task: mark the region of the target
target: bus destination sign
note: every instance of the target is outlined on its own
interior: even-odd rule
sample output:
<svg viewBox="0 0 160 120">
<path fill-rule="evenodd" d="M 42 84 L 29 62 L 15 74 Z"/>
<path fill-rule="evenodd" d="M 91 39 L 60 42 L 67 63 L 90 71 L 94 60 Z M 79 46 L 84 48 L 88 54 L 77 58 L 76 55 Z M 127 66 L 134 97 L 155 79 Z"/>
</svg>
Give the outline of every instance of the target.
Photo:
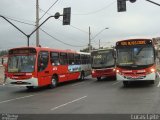
<svg viewBox="0 0 160 120">
<path fill-rule="evenodd" d="M 119 45 L 122 46 L 126 46 L 139 45 L 145 45 L 146 43 L 146 41 L 144 40 L 139 40 L 137 41 L 123 41 L 119 42 Z"/>
</svg>

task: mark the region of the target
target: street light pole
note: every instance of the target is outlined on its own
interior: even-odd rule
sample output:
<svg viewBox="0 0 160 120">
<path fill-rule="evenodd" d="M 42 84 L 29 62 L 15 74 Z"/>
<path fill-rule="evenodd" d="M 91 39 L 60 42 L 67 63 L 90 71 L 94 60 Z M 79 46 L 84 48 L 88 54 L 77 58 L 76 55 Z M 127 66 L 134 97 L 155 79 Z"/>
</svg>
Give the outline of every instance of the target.
<svg viewBox="0 0 160 120">
<path fill-rule="evenodd" d="M 89 45 L 88 43 L 89 54 L 91 51 L 91 36 L 90 25 L 89 28 Z"/>
<path fill-rule="evenodd" d="M 96 38 L 99 34 L 103 32 L 105 30 L 110 28 L 105 28 L 103 29 L 95 35 L 92 39 L 92 40 Z"/>
<path fill-rule="evenodd" d="M 36 29 L 39 25 L 39 0 L 36 0 Z M 39 28 L 36 32 L 36 45 L 38 48 L 39 44 Z"/>
<path fill-rule="evenodd" d="M 91 40 L 95 39 L 98 35 L 104 31 L 105 30 L 110 28 L 107 27 L 103 29 L 99 32 L 93 37 L 91 39 L 91 34 L 90 25 L 89 28 L 89 45 L 88 43 L 89 54 L 91 51 Z"/>
<path fill-rule="evenodd" d="M 29 34 L 27 34 L 24 32 L 10 21 L 8 19 L 1 15 L 0 16 L 1 17 L 13 26 L 19 31 L 27 37 L 27 44 L 29 48 L 29 39 L 33 33 L 35 33 L 46 21 L 52 17 L 55 17 L 53 18 L 57 19 L 61 16 L 62 16 L 64 15 L 59 15 L 61 14 L 57 12 L 54 16 L 50 16 L 44 21 L 36 28 Z"/>
</svg>

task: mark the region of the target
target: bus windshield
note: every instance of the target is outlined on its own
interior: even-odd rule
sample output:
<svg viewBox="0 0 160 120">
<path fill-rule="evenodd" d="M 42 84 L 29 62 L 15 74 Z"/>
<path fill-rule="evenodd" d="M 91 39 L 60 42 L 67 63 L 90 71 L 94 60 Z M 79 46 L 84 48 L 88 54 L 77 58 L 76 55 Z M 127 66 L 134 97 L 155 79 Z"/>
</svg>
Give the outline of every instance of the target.
<svg viewBox="0 0 160 120">
<path fill-rule="evenodd" d="M 14 56 L 10 56 L 8 62 L 8 72 L 33 72 L 34 70 L 35 59 L 35 55 L 18 55 Z"/>
<path fill-rule="evenodd" d="M 118 47 L 117 50 L 117 65 L 120 66 L 144 66 L 154 64 L 154 50 L 152 46 L 148 45 L 149 46 L 141 46 L 125 47 Z"/>
<path fill-rule="evenodd" d="M 115 65 L 115 60 L 113 55 L 113 51 L 111 50 L 109 51 L 96 51 L 91 54 L 92 56 L 92 67 L 95 68 L 101 68 L 110 67 Z"/>
</svg>

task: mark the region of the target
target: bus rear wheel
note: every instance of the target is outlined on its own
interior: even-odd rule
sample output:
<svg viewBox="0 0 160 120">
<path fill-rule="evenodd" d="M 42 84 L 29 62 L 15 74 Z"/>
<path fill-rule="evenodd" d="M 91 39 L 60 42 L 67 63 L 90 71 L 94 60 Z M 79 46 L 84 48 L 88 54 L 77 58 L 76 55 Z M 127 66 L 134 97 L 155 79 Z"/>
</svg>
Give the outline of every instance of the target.
<svg viewBox="0 0 160 120">
<path fill-rule="evenodd" d="M 49 88 L 55 88 L 57 86 L 58 82 L 58 76 L 53 76 L 51 80 L 51 85 L 50 83 Z"/>
<path fill-rule="evenodd" d="M 101 79 L 101 77 L 97 77 L 97 81 L 100 81 Z"/>
<path fill-rule="evenodd" d="M 85 78 L 85 74 L 83 70 L 81 73 L 80 80 L 84 80 Z"/>
</svg>

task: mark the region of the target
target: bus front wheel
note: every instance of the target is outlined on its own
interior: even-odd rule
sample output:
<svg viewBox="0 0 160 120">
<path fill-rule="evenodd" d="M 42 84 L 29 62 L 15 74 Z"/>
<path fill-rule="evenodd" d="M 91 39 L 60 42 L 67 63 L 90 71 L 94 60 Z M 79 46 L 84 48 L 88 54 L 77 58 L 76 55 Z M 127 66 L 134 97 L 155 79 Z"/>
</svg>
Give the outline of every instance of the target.
<svg viewBox="0 0 160 120">
<path fill-rule="evenodd" d="M 27 86 L 25 87 L 29 90 L 33 90 L 34 88 L 34 86 Z"/>
<path fill-rule="evenodd" d="M 152 80 L 151 79 L 150 84 L 154 84 L 155 82 L 156 81 Z"/>
<path fill-rule="evenodd" d="M 126 88 L 129 84 L 129 81 L 123 81 L 124 88 L 125 86 Z"/>
</svg>

